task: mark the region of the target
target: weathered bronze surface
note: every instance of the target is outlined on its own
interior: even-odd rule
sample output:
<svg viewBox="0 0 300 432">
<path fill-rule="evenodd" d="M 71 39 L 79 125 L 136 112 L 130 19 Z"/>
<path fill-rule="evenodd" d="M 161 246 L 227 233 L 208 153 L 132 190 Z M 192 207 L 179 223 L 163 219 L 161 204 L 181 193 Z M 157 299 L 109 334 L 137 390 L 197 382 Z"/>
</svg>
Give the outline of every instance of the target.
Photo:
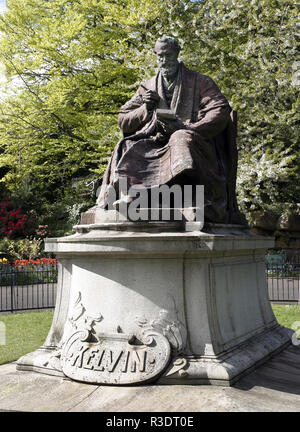
<svg viewBox="0 0 300 432">
<path fill-rule="evenodd" d="M 118 123 L 123 132 L 123 138 L 114 149 L 104 177 L 98 201 L 100 207 L 105 208 L 109 187 L 118 188 L 118 183 L 121 177 L 126 177 L 128 186 L 139 185 L 149 188 L 153 186 L 179 184 L 204 185 L 205 197 L 204 215 L 206 221 L 218 223 L 243 223 L 244 220 L 237 207 L 235 190 L 237 162 L 236 131 L 236 117 L 228 102 L 214 81 L 209 77 L 188 69 L 178 58 L 180 48 L 176 40 L 166 36 L 157 40 L 154 50 L 157 56 L 158 74 L 139 86 L 135 95 L 121 108 L 118 119 Z"/>
</svg>

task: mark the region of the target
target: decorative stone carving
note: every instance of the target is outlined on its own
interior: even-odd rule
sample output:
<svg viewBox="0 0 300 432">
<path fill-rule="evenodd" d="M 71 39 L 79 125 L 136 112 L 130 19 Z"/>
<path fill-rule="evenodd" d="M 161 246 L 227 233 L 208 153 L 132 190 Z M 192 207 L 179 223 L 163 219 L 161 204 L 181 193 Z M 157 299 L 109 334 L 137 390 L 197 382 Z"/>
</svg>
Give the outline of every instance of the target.
<svg viewBox="0 0 300 432">
<path fill-rule="evenodd" d="M 164 376 L 167 377 L 177 374 L 178 374 L 178 377 L 183 378 L 187 377 L 188 376 L 188 372 L 184 369 L 188 366 L 188 360 L 182 357 L 178 357 L 180 358 L 177 358 L 172 362 Z"/>
<path fill-rule="evenodd" d="M 79 292 L 73 308 L 71 317 L 69 319 L 69 323 L 71 324 L 72 328 L 76 330 L 79 329 L 84 329 L 92 332 L 95 322 L 99 322 L 102 321 L 103 317 L 100 313 L 96 315 L 88 315 L 86 314 L 86 310 L 82 303 L 82 297 L 81 292 Z"/>
<path fill-rule="evenodd" d="M 168 340 L 172 348 L 172 354 L 179 354 L 183 350 L 184 344 L 182 335 L 181 330 L 183 327 L 182 323 L 178 320 L 174 321 L 170 321 L 167 317 L 169 311 L 161 310 L 157 319 L 150 320 L 150 321 L 142 317 L 137 317 L 136 320 L 138 326 L 142 328 L 141 334 L 154 330 L 164 335 Z"/>
<path fill-rule="evenodd" d="M 60 344 L 60 348 L 54 352 L 49 361 L 52 367 L 62 371 L 67 376 L 75 380 L 98 384 L 133 384 L 152 380 L 164 372 L 170 360 L 171 348 L 169 341 L 163 333 L 167 334 L 172 342 L 172 346 L 178 348 L 182 347 L 182 341 L 175 323 L 165 320 L 166 311 L 161 311 L 159 319 L 151 321 L 150 325 L 146 326 L 147 320 L 138 323 L 142 330 L 137 332 L 137 336 L 132 334 L 124 334 L 119 325 L 115 334 L 97 333 L 94 328 L 96 322 L 102 321 L 103 317 L 100 313 L 96 315 L 87 315 L 86 310 L 82 302 L 82 296 L 80 291 L 68 320 L 69 327 L 65 332 Z"/>
<path fill-rule="evenodd" d="M 122 384 L 133 384 L 152 381 L 162 374 L 168 365 L 170 358 L 171 351 L 169 342 L 164 336 L 150 329 L 147 329 L 140 340 L 133 336 L 120 333 L 112 334 L 102 334 L 97 337 L 93 337 L 90 330 L 77 331 L 69 338 L 62 351 L 62 369 L 65 375 L 73 379 L 90 383 L 119 385 Z"/>
<path fill-rule="evenodd" d="M 80 291 L 73 305 L 71 316 L 66 324 L 65 330 L 61 341 L 57 348 L 51 355 L 43 364 L 44 367 L 49 367 L 53 369 L 58 371 L 62 371 L 61 356 L 62 350 L 64 345 L 68 339 L 70 335 L 79 329 L 82 331 L 87 331 L 92 333 L 94 328 L 95 322 L 100 322 L 103 318 L 101 314 L 93 315 L 87 315 L 86 310 L 82 303 L 82 295 Z"/>
</svg>

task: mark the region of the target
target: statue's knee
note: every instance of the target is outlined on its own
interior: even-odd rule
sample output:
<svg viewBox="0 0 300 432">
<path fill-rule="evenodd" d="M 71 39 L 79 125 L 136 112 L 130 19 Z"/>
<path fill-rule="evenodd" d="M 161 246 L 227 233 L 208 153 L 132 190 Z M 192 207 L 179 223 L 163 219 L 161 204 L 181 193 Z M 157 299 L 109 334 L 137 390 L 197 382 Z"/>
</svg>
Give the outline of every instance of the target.
<svg viewBox="0 0 300 432">
<path fill-rule="evenodd" d="M 189 132 L 189 131 L 182 129 L 178 129 L 180 130 L 177 130 L 171 135 L 169 143 L 173 143 L 185 141 L 190 141 L 192 138 L 190 133 Z"/>
<path fill-rule="evenodd" d="M 176 130 L 171 136 L 171 138 L 178 138 L 182 136 L 186 135 L 186 130 L 182 129 L 178 129 L 180 130 Z"/>
</svg>

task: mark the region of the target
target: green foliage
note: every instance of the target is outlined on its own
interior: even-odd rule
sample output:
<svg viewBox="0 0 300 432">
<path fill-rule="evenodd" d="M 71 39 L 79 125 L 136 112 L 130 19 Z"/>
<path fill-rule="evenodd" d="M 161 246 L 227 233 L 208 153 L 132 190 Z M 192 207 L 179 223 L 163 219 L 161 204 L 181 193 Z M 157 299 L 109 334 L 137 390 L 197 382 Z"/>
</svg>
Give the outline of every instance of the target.
<svg viewBox="0 0 300 432">
<path fill-rule="evenodd" d="M 12 261 L 16 260 L 25 259 L 35 259 L 41 257 L 45 255 L 42 250 L 43 244 L 43 239 L 31 239 L 27 238 L 18 240 L 12 240 L 5 238 L 0 241 L 0 253 L 4 255 Z"/>
<path fill-rule="evenodd" d="M 240 156 L 238 186 L 239 199 L 243 209 L 247 211 L 287 202 L 300 202 L 299 119 L 299 98 L 295 76 L 297 53 L 297 8 L 292 0 L 281 2 L 274 0 L 146 0 L 142 1 L 132 0 L 8 0 L 8 11 L 0 19 L 0 56 L 8 81 L 7 89 L 2 91 L 0 106 L 0 181 L 18 202 L 36 209 L 44 218 L 41 223 L 50 223 L 59 220 L 65 231 L 69 231 L 72 217 L 77 220 L 80 207 L 89 204 L 91 195 L 76 194 L 71 185 L 73 179 L 95 179 L 102 175 L 111 152 L 121 135 L 117 127 L 116 114 L 121 105 L 134 93 L 140 81 L 149 77 L 155 72 L 155 58 L 152 50 L 157 37 L 168 33 L 178 38 L 183 48 L 181 57 L 189 67 L 214 78 L 239 115 L 239 142 Z M 51 222 L 48 217 L 49 211 L 54 214 Z M 73 201 L 68 198 L 73 192 Z"/>
<path fill-rule="evenodd" d="M 80 223 L 80 214 L 95 205 L 95 201 L 93 181 L 89 181 L 87 178 L 79 179 L 74 179 L 62 189 L 56 192 L 52 200 L 49 200 L 43 204 L 43 214 L 38 221 L 42 224 L 48 225 L 48 237 L 56 237 L 73 234 L 73 226 Z M 90 185 L 88 188 L 86 184 Z"/>
<path fill-rule="evenodd" d="M 239 144 L 240 156 L 238 178 L 238 189 L 240 202 L 245 211 L 271 206 L 277 203 L 300 201 L 299 104 L 299 79 L 297 83 L 295 71 L 297 56 L 297 37 L 296 33 L 298 10 L 293 1 L 257 0 L 246 1 L 234 0 L 212 0 L 204 2 L 206 7 L 200 8 L 190 29 L 198 38 L 191 39 L 189 61 L 196 69 L 211 76 L 216 80 L 238 114 L 239 122 Z M 200 53 L 195 57 L 194 52 Z"/>
</svg>

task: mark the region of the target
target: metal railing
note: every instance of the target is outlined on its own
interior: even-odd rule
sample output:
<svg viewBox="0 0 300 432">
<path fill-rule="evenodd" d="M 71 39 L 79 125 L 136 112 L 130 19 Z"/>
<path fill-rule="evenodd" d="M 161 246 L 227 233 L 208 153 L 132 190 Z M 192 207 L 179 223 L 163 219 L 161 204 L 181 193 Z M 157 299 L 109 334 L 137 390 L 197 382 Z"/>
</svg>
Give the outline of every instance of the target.
<svg viewBox="0 0 300 432">
<path fill-rule="evenodd" d="M 42 264 L 32 264 L 24 266 L 16 266 L 12 264 L 0 264 L 0 312 L 11 312 L 38 309 L 55 308 L 56 295 L 57 277 L 58 269 L 56 264 Z"/>
<path fill-rule="evenodd" d="M 284 250 L 277 252 L 270 252 L 265 256 L 266 262 L 266 271 L 268 291 L 270 301 L 275 303 L 292 304 L 300 304 L 300 251 L 285 251 Z"/>
<path fill-rule="evenodd" d="M 0 312 L 10 312 L 39 309 L 55 308 L 58 268 L 57 264 L 44 264 L 46 263 L 24 265 L 0 264 Z M 268 293 L 270 301 L 275 303 L 292 304 L 300 304 L 300 250 L 291 255 L 284 251 L 276 252 L 269 252 L 266 256 L 266 276 L 268 288 Z"/>
</svg>

